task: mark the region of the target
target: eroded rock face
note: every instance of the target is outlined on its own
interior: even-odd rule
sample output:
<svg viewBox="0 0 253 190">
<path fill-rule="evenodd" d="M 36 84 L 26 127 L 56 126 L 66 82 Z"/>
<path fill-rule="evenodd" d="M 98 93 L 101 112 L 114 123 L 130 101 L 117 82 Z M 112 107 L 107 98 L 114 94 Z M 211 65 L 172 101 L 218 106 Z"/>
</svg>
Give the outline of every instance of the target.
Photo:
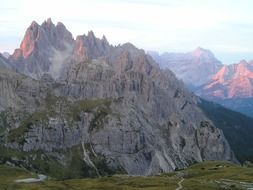
<svg viewBox="0 0 253 190">
<path fill-rule="evenodd" d="M 72 53 L 74 40 L 73 41 L 72 35 L 65 27 L 61 22 L 54 26 L 50 18 L 41 25 L 38 24 L 34 21 L 27 30 L 24 37 L 19 49 L 16 49 L 14 53 L 8 58 L 11 62 L 13 67 L 19 72 L 27 75 L 33 78 L 38 79 L 46 73 L 50 73 L 54 76 L 55 67 L 59 70 L 64 66 L 64 62 L 70 55 Z"/>
<path fill-rule="evenodd" d="M 76 60 L 76 61 L 80 62 L 81 61 L 86 61 L 100 57 L 104 56 L 109 53 L 109 52 L 112 47 L 113 46 L 110 46 L 104 35 L 102 39 L 97 39 L 92 31 L 89 31 L 87 37 L 86 35 L 78 36 L 77 37 L 75 43 L 74 52 L 74 56 Z"/>
<path fill-rule="evenodd" d="M 41 99 L 45 98 L 45 96 L 47 88 L 38 81 L 23 75 L 21 75 L 10 70 L 6 68 L 1 68 L 0 71 L 0 89 L 1 87 L 0 96 L 0 106 L 1 110 L 4 110 L 8 108 L 27 111 L 30 112 L 29 110 L 36 110 L 36 105 L 37 107 Z"/>
<path fill-rule="evenodd" d="M 214 127 L 209 122 L 205 121 L 206 126 L 201 124 L 201 126 L 191 126 L 183 125 L 176 115 L 170 117 L 168 123 L 161 125 L 156 121 L 152 119 L 136 105 L 122 98 L 113 100 L 109 100 L 110 103 L 106 105 L 102 104 L 97 106 L 92 110 L 84 110 L 79 113 L 76 118 L 67 115 L 74 112 L 70 105 L 62 100 L 52 104 L 53 110 L 45 113 L 41 110 L 32 114 L 32 116 L 26 116 L 21 123 L 16 124 L 17 128 L 12 128 L 5 139 L 7 147 L 28 152 L 38 151 L 46 154 L 57 157 L 59 151 L 63 153 L 57 162 L 65 162 L 69 158 L 64 153 L 68 149 L 78 146 L 84 145 L 82 150 L 84 154 L 83 158 L 86 164 L 97 167 L 94 161 L 97 155 L 103 155 L 109 168 L 121 168 L 129 174 L 138 175 L 148 175 L 172 171 L 178 168 L 183 168 L 188 166 L 193 163 L 205 160 L 233 160 L 235 159 L 228 144 L 221 131 Z M 27 127 L 24 132 L 15 137 L 17 131 L 23 127 Z M 37 118 L 38 114 L 40 116 L 38 120 L 30 119 L 31 118 Z M 79 106 L 80 102 L 74 106 Z"/>
<path fill-rule="evenodd" d="M 12 67 L 19 72 L 27 75 L 31 77 L 36 79 L 40 79 L 44 74 L 49 74 L 55 79 L 57 79 L 61 70 L 65 69 L 66 65 L 74 62 L 78 62 L 90 60 L 99 57 L 104 56 L 109 53 L 109 52 L 112 47 L 104 36 L 101 40 L 95 37 L 93 32 L 91 30 L 86 37 L 86 35 L 78 36 L 75 41 L 71 34 L 62 23 L 53 24 L 50 18 L 44 22 L 40 25 L 34 21 L 32 23 L 27 30 L 23 39 L 21 43 L 20 48 L 15 50 L 13 54 L 9 58 Z"/>
<path fill-rule="evenodd" d="M 228 150 L 229 144 L 225 141 L 224 140 L 223 142 L 224 136 L 221 130 L 216 129 L 213 125 L 209 123 L 204 121 L 205 122 L 201 122 L 200 127 L 197 132 L 198 143 L 200 148 L 202 157 L 203 157 L 208 160 L 212 160 L 212 157 L 216 157 L 217 160 L 223 160 L 224 158 L 228 159 L 232 156 L 230 151 L 226 151 Z M 215 147 L 216 143 L 220 144 L 217 147 L 216 145 Z M 223 154 L 222 157 L 220 157 L 221 153 Z"/>
<path fill-rule="evenodd" d="M 0 139 L 4 146 L 33 155 L 33 151 L 43 153 L 43 159 L 49 157 L 64 166 L 68 165 L 71 158 L 80 157 L 86 165 L 94 170 L 97 176 L 109 168 L 115 172 L 119 170 L 124 171 L 130 174 L 147 175 L 172 171 L 178 168 L 183 168 L 195 162 L 200 162 L 204 160 L 236 160 L 222 132 L 216 128 L 197 106 L 197 98 L 191 93 L 187 91 L 182 82 L 178 81 L 171 71 L 162 71 L 150 56 L 146 55 L 144 51 L 139 49 L 128 43 L 121 46 L 114 47 L 110 46 L 105 38 L 100 40 L 91 32 L 86 36 L 80 36 L 75 40 L 72 53 L 64 53 L 66 46 L 56 45 L 50 37 L 55 31 L 47 28 L 54 28 L 50 20 L 41 26 L 38 26 L 38 30 L 46 31 L 48 41 L 61 55 L 69 55 L 58 61 L 61 67 L 55 67 L 54 71 L 60 71 L 52 76 L 52 72 L 44 72 L 38 81 L 11 71 L 9 75 L 0 72 L 0 77 L 5 77 L 2 83 L 2 87 L 6 91 L 0 91 L 0 101 L 3 111 L 1 116 L 0 131 L 4 131 Z M 31 45 L 26 50 L 25 57 L 22 49 L 18 50 L 24 64 L 32 64 L 28 60 L 35 55 L 35 46 Z M 51 69 L 54 61 L 47 59 Z M 72 40 L 64 35 L 58 34 L 62 38 Z M 101 159 L 106 168 L 101 168 Z M 36 59 L 36 64 L 44 64 Z M 24 107 L 30 108 L 20 113 Z M 36 160 L 39 156 L 29 156 Z"/>
</svg>

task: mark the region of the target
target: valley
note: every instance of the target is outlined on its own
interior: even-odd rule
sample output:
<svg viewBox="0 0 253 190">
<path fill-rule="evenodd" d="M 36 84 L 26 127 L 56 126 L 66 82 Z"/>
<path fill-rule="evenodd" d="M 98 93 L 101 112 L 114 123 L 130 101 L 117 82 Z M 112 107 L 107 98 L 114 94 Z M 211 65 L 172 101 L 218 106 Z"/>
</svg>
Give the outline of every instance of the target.
<svg viewBox="0 0 253 190">
<path fill-rule="evenodd" d="M 109 190 L 113 189 L 128 190 L 138 190 L 142 189 L 153 190 L 180 190 L 178 189 L 195 190 L 220 190 L 224 189 L 237 190 L 248 190 L 253 188 L 252 177 L 253 179 L 253 168 L 249 167 L 236 165 L 228 162 L 209 161 L 193 165 L 189 168 L 171 173 L 152 176 L 139 176 L 119 175 L 115 175 L 99 178 L 73 179 L 57 180 L 53 178 L 49 178 L 45 181 L 36 183 L 16 183 L 14 180 L 37 176 L 36 175 L 26 170 L 9 166 L 0 165 L 0 189 L 13 190 L 19 190 L 23 189 L 30 190 L 44 190 L 48 189 L 52 190 L 56 190 L 60 189 L 65 190 L 90 190 L 94 189 Z"/>
</svg>

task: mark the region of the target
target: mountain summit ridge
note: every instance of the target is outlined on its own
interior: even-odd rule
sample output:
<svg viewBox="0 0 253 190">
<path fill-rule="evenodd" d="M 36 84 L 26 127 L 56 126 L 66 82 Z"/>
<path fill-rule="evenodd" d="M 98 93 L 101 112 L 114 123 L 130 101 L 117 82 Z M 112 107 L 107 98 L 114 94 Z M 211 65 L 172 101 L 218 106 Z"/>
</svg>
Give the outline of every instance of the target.
<svg viewBox="0 0 253 190">
<path fill-rule="evenodd" d="M 13 68 L 19 72 L 27 75 L 33 78 L 37 79 L 41 78 L 45 74 L 50 74 L 55 80 L 58 76 L 57 72 L 58 73 L 62 72 L 65 68 L 66 64 L 72 61 L 86 61 L 95 57 L 103 56 L 108 52 L 111 47 L 108 42 L 105 36 L 102 37 L 102 39 L 96 38 L 93 31 L 89 31 L 87 35 L 78 35 L 75 40 L 71 33 L 67 29 L 63 23 L 59 22 L 55 25 L 50 18 L 49 18 L 40 25 L 37 22 L 33 21 L 26 31 L 25 35 L 20 45 L 20 48 L 16 49 L 12 55 L 10 56 L 9 60 Z"/>
</svg>

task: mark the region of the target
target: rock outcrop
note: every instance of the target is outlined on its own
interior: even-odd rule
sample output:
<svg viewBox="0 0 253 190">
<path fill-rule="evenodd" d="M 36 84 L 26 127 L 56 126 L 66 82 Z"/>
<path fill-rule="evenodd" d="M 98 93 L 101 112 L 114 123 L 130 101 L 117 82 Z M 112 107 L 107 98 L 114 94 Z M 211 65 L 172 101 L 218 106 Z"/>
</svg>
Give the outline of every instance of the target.
<svg viewBox="0 0 253 190">
<path fill-rule="evenodd" d="M 11 55 L 9 59 L 15 69 L 19 72 L 27 75 L 33 78 L 38 79 L 42 77 L 46 73 L 51 73 L 52 76 L 58 76 L 56 72 L 60 72 L 61 68 L 65 65 L 64 63 L 69 56 L 72 52 L 74 40 L 73 41 L 72 35 L 65 27 L 62 23 L 58 23 L 55 27 L 50 18 L 41 25 L 37 24 L 34 20 L 26 32 L 23 40 L 21 43 L 20 48 L 15 50 L 15 52 Z"/>
<path fill-rule="evenodd" d="M 74 55 L 78 62 L 79 61 L 85 61 L 104 56 L 109 53 L 111 48 L 112 48 L 109 44 L 105 36 L 103 36 L 102 40 L 95 37 L 93 31 L 89 31 L 87 37 L 86 35 L 78 36 L 77 37 L 75 42 L 74 51 Z"/>
</svg>

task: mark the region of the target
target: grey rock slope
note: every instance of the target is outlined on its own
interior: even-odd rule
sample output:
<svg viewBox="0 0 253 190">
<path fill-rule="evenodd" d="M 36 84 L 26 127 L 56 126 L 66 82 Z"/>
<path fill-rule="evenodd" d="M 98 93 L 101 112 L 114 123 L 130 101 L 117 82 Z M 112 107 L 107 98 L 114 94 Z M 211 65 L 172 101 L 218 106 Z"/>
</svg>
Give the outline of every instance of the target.
<svg viewBox="0 0 253 190">
<path fill-rule="evenodd" d="M 192 52 L 186 53 L 165 53 L 160 55 L 154 52 L 149 52 L 149 54 L 153 57 L 155 61 L 157 61 L 162 69 L 169 69 L 173 71 L 179 79 L 182 79 L 187 86 L 191 88 L 198 87 L 208 82 L 216 73 L 222 66 L 221 62 L 215 58 L 215 57 L 211 51 L 202 48 L 198 48 Z"/>
<path fill-rule="evenodd" d="M 42 61 L 34 57 L 35 52 L 42 55 L 51 54 L 47 47 L 53 47 L 62 53 L 66 48 L 65 44 L 56 45 L 49 39 L 50 46 L 31 50 L 27 49 L 25 54 L 22 49 L 21 59 L 25 67 L 16 71 L 0 72 L 0 101 L 1 105 L 0 132 L 1 149 L 3 153 L 0 157 L 2 162 L 8 161 L 13 163 L 44 172 L 56 177 L 70 177 L 100 175 L 120 172 L 137 175 L 150 175 L 186 167 L 193 163 L 205 160 L 236 160 L 230 147 L 221 130 L 217 129 L 211 120 L 207 118 L 197 104 L 197 98 L 191 93 L 186 90 L 182 82 L 178 81 L 171 71 L 162 71 L 153 60 L 141 50 L 128 43 L 121 46 L 114 47 L 110 45 L 105 38 L 98 40 L 91 31 L 88 35 L 79 36 L 73 43 L 73 49 L 61 63 L 65 65 L 56 68 L 60 71 L 57 76 L 48 71 L 53 64 L 47 57 Z M 13 54 L 10 59 L 12 65 L 19 64 Z M 29 70 L 29 64 L 39 69 Z M 36 76 L 38 80 L 32 79 L 28 76 Z M 44 28 L 44 24 L 36 28 Z M 30 63 L 30 58 L 36 61 Z M 21 75 L 27 71 L 27 76 Z M 43 34 L 45 29 L 41 29 Z M 72 38 L 68 38 L 72 42 Z"/>
<path fill-rule="evenodd" d="M 0 84 L 1 88 L 0 95 L 0 108 L 1 110 L 5 110 L 7 108 L 12 108 L 15 110 L 25 110 L 32 111 L 36 110 L 36 106 L 40 103 L 40 99 L 46 98 L 45 97 L 45 91 L 43 90 L 47 89 L 42 85 L 40 85 L 40 82 L 28 77 L 19 74 L 9 70 L 9 69 L 5 68 L 1 68 L 0 71 Z"/>
</svg>

